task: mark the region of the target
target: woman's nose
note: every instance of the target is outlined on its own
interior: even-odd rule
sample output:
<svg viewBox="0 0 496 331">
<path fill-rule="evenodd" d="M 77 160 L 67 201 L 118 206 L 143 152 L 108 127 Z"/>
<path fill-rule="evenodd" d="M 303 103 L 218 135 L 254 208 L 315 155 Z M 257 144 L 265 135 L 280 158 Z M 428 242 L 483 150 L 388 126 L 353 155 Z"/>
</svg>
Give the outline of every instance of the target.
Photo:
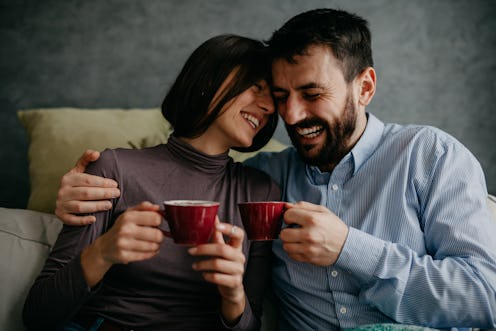
<svg viewBox="0 0 496 331">
<path fill-rule="evenodd" d="M 274 102 L 269 89 L 264 89 L 261 94 L 257 97 L 257 103 L 258 107 L 262 109 L 265 113 L 270 114 L 274 113 L 275 109 Z"/>
</svg>

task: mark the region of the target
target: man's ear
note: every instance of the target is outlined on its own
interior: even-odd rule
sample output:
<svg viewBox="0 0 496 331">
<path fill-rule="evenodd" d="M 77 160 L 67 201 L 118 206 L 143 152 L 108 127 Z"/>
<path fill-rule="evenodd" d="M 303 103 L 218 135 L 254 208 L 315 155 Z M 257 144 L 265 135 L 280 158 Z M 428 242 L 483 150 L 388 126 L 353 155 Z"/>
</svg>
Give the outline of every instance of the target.
<svg viewBox="0 0 496 331">
<path fill-rule="evenodd" d="M 358 77 L 359 89 L 359 103 L 363 106 L 367 106 L 371 101 L 375 93 L 376 89 L 376 74 L 374 68 L 368 66 Z"/>
</svg>

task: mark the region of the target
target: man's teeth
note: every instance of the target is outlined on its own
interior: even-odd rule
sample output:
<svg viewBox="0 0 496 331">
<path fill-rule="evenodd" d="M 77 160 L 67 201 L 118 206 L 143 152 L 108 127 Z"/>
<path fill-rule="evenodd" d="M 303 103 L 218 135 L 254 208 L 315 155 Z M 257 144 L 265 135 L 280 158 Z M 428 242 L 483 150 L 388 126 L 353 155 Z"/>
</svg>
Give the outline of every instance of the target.
<svg viewBox="0 0 496 331">
<path fill-rule="evenodd" d="M 242 116 L 250 123 L 253 128 L 257 128 L 259 125 L 260 124 L 258 119 L 255 117 L 251 115 L 246 113 L 242 113 Z"/>
<path fill-rule="evenodd" d="M 304 136 L 307 138 L 312 138 L 316 137 L 322 132 L 323 128 L 322 126 L 312 126 L 314 127 L 306 128 L 296 128 L 296 131 L 299 135 Z"/>
</svg>

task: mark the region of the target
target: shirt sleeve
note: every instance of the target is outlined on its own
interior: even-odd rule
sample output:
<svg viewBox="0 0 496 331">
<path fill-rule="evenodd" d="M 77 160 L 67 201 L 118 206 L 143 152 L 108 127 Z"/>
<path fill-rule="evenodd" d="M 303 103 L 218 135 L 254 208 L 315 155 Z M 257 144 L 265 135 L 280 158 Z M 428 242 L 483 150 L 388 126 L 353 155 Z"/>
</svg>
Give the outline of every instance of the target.
<svg viewBox="0 0 496 331">
<path fill-rule="evenodd" d="M 421 255 L 404 244 L 385 241 L 379 238 L 356 229 L 350 228 L 349 234 L 336 265 L 350 272 L 361 284 L 360 300 L 372 305 L 397 322 L 443 328 L 454 326 L 467 327 L 494 328 L 496 324 L 496 247 L 494 238 L 496 227 L 489 210 L 483 173 L 478 162 L 462 145 L 450 144 L 437 155 L 430 174 L 418 190 L 418 220 L 423 228 L 427 254 Z M 377 220 L 377 222 L 392 222 L 395 220 Z"/>
<path fill-rule="evenodd" d="M 229 327 L 222 321 L 225 328 L 229 330 L 259 330 L 261 325 L 261 318 L 263 310 L 263 304 L 266 292 L 270 282 L 272 255 L 272 241 L 252 241 L 250 244 L 248 261 L 243 282 L 247 299 L 244 311 L 238 323 L 234 327 Z M 263 198 L 257 199 L 268 201 L 279 201 L 281 198 L 281 193 L 279 187 L 266 175 L 266 181 L 268 190 L 263 194 Z"/>
<path fill-rule="evenodd" d="M 97 221 L 87 226 L 72 226 L 64 225 L 51 252 L 50 253 L 40 274 L 36 279 L 25 301 L 23 313 L 23 319 L 28 329 L 37 330 L 53 329 L 66 323 L 78 312 L 81 307 L 98 289 L 98 284 L 94 289 L 89 288 L 84 277 L 81 265 L 80 256 L 83 249 L 90 244 L 104 232 L 110 220 L 110 215 L 107 211 L 95 214 Z M 94 174 L 100 174 L 99 170 L 105 162 L 102 157 L 92 165 Z"/>
</svg>

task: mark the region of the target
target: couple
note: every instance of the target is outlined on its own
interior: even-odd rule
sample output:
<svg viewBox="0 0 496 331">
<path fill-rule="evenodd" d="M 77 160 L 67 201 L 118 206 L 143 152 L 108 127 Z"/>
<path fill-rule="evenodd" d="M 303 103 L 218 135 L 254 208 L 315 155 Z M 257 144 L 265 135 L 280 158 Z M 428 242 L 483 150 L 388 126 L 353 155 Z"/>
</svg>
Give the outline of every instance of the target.
<svg viewBox="0 0 496 331">
<path fill-rule="evenodd" d="M 364 110 L 375 94 L 376 76 L 372 61 L 370 32 L 365 20 L 347 12 L 320 8 L 293 17 L 271 36 L 267 50 L 255 41 L 252 46 L 255 53 L 242 60 L 232 54 L 238 46 L 227 44 L 226 39 L 248 42 L 246 38 L 222 36 L 208 41 L 193 53 L 164 101 L 163 112 L 175 129 L 168 144 L 140 151 L 106 150 L 97 162 L 98 153 L 86 153 L 71 172 L 64 176 L 57 203 L 57 214 L 68 224 L 89 226 L 65 226 L 54 249 L 25 304 L 25 319 L 34 328 L 50 321 L 55 326 L 80 322 L 98 331 L 98 325 L 127 329 L 167 329 L 167 325 L 192 329 L 258 329 L 267 265 L 271 263 L 272 286 L 279 306 L 279 330 L 330 330 L 376 323 L 403 323 L 441 328 L 460 327 L 496 328 L 496 245 L 492 235 L 496 230 L 487 205 L 484 176 L 478 163 L 466 148 L 447 134 L 431 127 L 386 124 Z M 214 199 L 221 201 L 220 219 L 229 223 L 218 223 L 218 231 L 212 243 L 188 249 L 170 245 L 154 227 L 158 226 L 157 205 L 138 202 L 147 200 L 157 204 L 168 197 Z M 245 241 L 235 206 L 236 201 L 277 199 L 289 202 L 283 220 L 299 226 L 285 228 L 271 247 L 275 258 L 271 261 L 265 244 Z M 274 131 L 275 115 L 271 94 L 294 146 L 279 153 L 261 153 L 244 164 L 268 173 L 276 185 L 260 171 L 234 163 L 226 155 L 228 148 L 255 149 L 263 145 Z M 88 173 L 112 178 L 115 182 L 80 173 L 88 164 Z M 214 40 L 221 40 L 224 45 L 207 50 Z M 265 77 L 266 63 L 272 64 L 271 76 Z M 93 216 L 77 216 L 76 212 L 98 212 Z M 224 61 L 208 62 L 222 55 Z"/>
</svg>

